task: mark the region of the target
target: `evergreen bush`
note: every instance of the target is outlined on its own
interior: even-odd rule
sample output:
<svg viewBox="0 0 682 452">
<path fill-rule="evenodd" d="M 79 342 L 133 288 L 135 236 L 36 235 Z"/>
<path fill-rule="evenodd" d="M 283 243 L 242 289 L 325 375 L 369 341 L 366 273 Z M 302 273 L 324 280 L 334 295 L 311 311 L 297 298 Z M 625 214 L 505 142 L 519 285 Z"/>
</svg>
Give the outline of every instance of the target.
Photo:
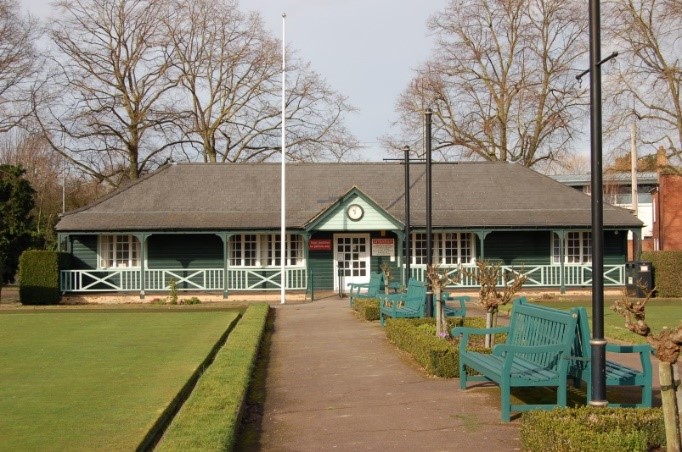
<svg viewBox="0 0 682 452">
<path fill-rule="evenodd" d="M 379 309 L 380 303 L 379 299 L 372 298 L 370 299 L 358 299 L 354 300 L 353 307 L 354 311 L 357 312 L 359 316 L 365 320 L 370 321 L 375 321 L 379 320 Z"/>
<path fill-rule="evenodd" d="M 42 305 L 57 304 L 61 298 L 59 272 L 61 268 L 64 268 L 68 255 L 54 251 L 36 250 L 27 250 L 20 256 L 19 269 L 19 294 L 21 303 L 27 305 Z"/>
<path fill-rule="evenodd" d="M 421 319 L 387 319 L 385 329 L 388 339 L 395 344 L 398 348 L 411 354 L 416 361 L 430 374 L 438 377 L 451 378 L 459 377 L 459 354 L 456 340 L 452 342 L 439 338 L 435 334 L 435 319 L 431 318 Z M 456 326 L 464 326 L 476 328 L 485 328 L 485 318 L 448 318 L 448 325 L 450 329 Z"/>
<path fill-rule="evenodd" d="M 682 297 L 682 251 L 651 251 L 647 252 L 643 252 L 641 256 L 642 261 L 652 262 L 654 282 L 657 296 L 667 298 Z"/>
<path fill-rule="evenodd" d="M 663 446 L 666 442 L 663 415 L 660 408 L 608 408 L 584 406 L 576 408 L 560 408 L 549 411 L 536 410 L 523 414 L 521 422 L 521 437 L 523 449 L 527 451 L 558 452 L 579 451 L 583 452 L 620 451 L 647 451 Z"/>
</svg>

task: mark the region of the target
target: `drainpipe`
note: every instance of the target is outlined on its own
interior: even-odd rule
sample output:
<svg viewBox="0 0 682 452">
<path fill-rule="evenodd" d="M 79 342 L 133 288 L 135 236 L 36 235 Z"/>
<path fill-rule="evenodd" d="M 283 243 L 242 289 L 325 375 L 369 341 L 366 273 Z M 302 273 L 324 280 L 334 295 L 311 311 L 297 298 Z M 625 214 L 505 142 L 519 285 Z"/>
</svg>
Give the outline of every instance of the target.
<svg viewBox="0 0 682 452">
<path fill-rule="evenodd" d="M 432 158 L 431 147 L 432 149 L 431 137 L 432 115 L 432 110 L 427 108 L 425 112 L 425 141 L 426 163 L 426 206 L 427 254 L 427 271 L 429 266 L 433 264 L 432 225 Z M 427 291 L 425 317 L 433 317 L 433 294 L 431 285 L 427 277 L 426 279 Z"/>
<path fill-rule="evenodd" d="M 409 169 L 410 165 L 410 156 L 409 158 L 410 148 L 408 145 L 403 148 L 404 154 L 404 167 L 405 179 L 404 183 L 405 217 L 405 224 L 404 228 L 405 238 L 405 267 L 404 282 L 407 286 L 411 273 L 410 269 L 411 259 L 411 241 L 410 218 L 410 173 Z"/>
</svg>

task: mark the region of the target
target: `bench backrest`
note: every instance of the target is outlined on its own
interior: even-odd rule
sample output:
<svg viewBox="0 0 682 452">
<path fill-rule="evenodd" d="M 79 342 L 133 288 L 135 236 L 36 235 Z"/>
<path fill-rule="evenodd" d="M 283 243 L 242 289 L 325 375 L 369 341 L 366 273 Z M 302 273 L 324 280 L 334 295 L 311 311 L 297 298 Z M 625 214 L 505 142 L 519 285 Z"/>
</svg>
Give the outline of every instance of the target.
<svg viewBox="0 0 682 452">
<path fill-rule="evenodd" d="M 408 282 L 407 291 L 404 300 L 404 306 L 407 308 L 421 311 L 423 316 L 423 311 L 425 306 L 426 290 L 425 284 L 415 279 L 410 278 Z"/>
<path fill-rule="evenodd" d="M 563 311 L 530 304 L 520 300 L 516 300 L 513 306 L 509 324 L 510 328 L 506 344 L 524 346 L 563 345 L 566 353 L 574 346 L 578 316 L 575 311 Z M 561 354 L 552 352 L 522 355 L 527 360 L 548 369 L 556 370 L 560 368 L 566 369 L 569 362 L 569 359 L 561 359 Z"/>
<path fill-rule="evenodd" d="M 384 276 L 383 272 L 378 272 L 376 273 L 371 273 L 369 282 L 367 288 L 367 295 L 372 296 L 376 295 L 381 291 L 383 284 Z"/>
</svg>

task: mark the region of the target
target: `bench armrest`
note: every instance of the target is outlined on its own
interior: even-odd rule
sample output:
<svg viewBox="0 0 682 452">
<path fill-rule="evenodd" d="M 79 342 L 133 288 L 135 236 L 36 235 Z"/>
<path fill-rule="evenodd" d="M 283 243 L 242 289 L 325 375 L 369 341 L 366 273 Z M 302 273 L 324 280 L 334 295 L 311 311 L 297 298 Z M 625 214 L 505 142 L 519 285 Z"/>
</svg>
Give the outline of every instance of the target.
<svg viewBox="0 0 682 452">
<path fill-rule="evenodd" d="M 607 352 L 622 353 L 651 353 L 652 349 L 650 345 L 646 344 L 626 345 L 607 343 L 605 348 Z"/>
<path fill-rule="evenodd" d="M 509 327 L 503 326 L 502 327 L 488 328 L 457 327 L 451 328 L 451 336 L 453 337 L 462 336 L 460 340 L 459 346 L 459 350 L 460 354 L 464 353 L 468 345 L 469 337 L 475 335 L 484 335 L 488 334 L 509 333 Z"/>
<path fill-rule="evenodd" d="M 441 296 L 441 302 L 447 304 L 447 302 L 455 302 L 455 304 L 459 304 L 460 309 L 461 308 L 466 309 L 465 301 L 466 302 L 470 301 L 470 296 L 453 296 L 446 292 L 444 292 Z"/>
<path fill-rule="evenodd" d="M 652 375 L 651 355 L 653 351 L 652 347 L 647 344 L 625 345 L 613 344 L 607 343 L 604 351 L 615 353 L 638 353 L 640 358 L 640 362 L 642 370 L 645 375 Z"/>
</svg>

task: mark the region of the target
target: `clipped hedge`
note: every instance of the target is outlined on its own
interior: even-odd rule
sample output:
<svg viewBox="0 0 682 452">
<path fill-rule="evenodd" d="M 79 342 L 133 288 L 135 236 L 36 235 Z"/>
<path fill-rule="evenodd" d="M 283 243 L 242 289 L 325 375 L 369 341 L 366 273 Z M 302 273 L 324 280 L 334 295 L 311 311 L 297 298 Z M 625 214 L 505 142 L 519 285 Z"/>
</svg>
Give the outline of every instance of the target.
<svg viewBox="0 0 682 452">
<path fill-rule="evenodd" d="M 431 375 L 447 378 L 459 378 L 459 356 L 456 344 L 436 337 L 435 332 L 435 320 L 431 317 L 421 319 L 387 319 L 385 326 L 385 331 L 389 340 L 402 350 L 410 353 L 417 362 Z M 485 318 L 467 318 L 463 319 L 455 317 L 447 319 L 450 327 L 463 326 L 478 328 L 485 328 Z M 499 337 L 496 342 L 499 343 Z"/>
<path fill-rule="evenodd" d="M 27 305 L 42 305 L 57 304 L 61 298 L 59 272 L 68 258 L 67 254 L 54 251 L 34 250 L 27 250 L 20 256 L 19 267 L 19 294 L 21 303 Z"/>
<path fill-rule="evenodd" d="M 676 297 L 682 297 L 682 251 L 650 251 L 641 253 L 641 260 L 651 262 L 653 267 L 654 285 L 656 288 L 656 295 L 659 297 L 671 298 Z"/>
<path fill-rule="evenodd" d="M 353 305 L 353 309 L 359 316 L 365 320 L 370 321 L 375 321 L 379 320 L 380 316 L 380 300 L 373 298 L 371 299 L 355 299 Z"/>
<path fill-rule="evenodd" d="M 172 422 L 157 449 L 174 451 L 197 450 L 233 450 L 238 430 L 242 409 L 265 328 L 269 308 L 268 304 L 255 304 L 248 307 L 238 324 L 230 334 L 225 345 L 217 354 L 214 361 L 201 377 L 193 391 Z"/>
<path fill-rule="evenodd" d="M 662 410 L 658 408 L 603 408 L 588 406 L 574 408 L 560 408 L 549 411 L 536 410 L 522 414 L 520 433 L 524 451 L 556 452 L 573 451 L 590 452 L 613 451 L 647 451 L 666 445 L 665 430 Z"/>
</svg>

